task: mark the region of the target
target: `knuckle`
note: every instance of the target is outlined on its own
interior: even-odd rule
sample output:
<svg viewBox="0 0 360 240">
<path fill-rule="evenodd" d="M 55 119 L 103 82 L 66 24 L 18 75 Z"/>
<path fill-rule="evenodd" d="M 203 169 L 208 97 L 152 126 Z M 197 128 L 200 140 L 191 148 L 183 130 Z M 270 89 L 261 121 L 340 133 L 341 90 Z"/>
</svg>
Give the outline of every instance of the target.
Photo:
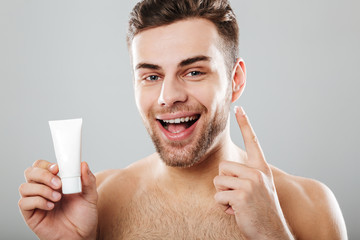
<svg viewBox="0 0 360 240">
<path fill-rule="evenodd" d="M 23 194 L 24 193 L 24 189 L 26 185 L 25 183 L 22 183 L 19 187 L 18 189 L 20 194 Z"/>
<path fill-rule="evenodd" d="M 225 161 L 221 161 L 219 164 L 219 168 L 220 170 L 224 168 L 226 164 L 226 162 Z"/>
<path fill-rule="evenodd" d="M 51 182 L 52 177 L 50 173 L 48 172 L 44 172 L 40 173 L 40 176 L 42 180 L 45 184 L 50 184 Z"/>
<path fill-rule="evenodd" d="M 237 191 L 235 196 L 236 200 L 236 201 L 241 202 L 245 202 L 247 199 L 247 193 L 243 191 Z"/>
<path fill-rule="evenodd" d="M 39 207 L 46 205 L 46 200 L 45 202 L 44 198 L 40 197 L 37 197 L 35 201 L 35 205 Z"/>
<path fill-rule="evenodd" d="M 39 159 L 35 161 L 32 166 L 35 167 L 39 167 L 41 164 L 42 160 Z"/>
<path fill-rule="evenodd" d="M 254 191 L 255 187 L 255 183 L 253 181 L 249 180 L 248 182 L 247 180 L 246 187 L 247 192 L 252 193 Z"/>
<path fill-rule="evenodd" d="M 47 187 L 43 184 L 34 184 L 33 191 L 36 195 L 44 195 L 45 192 L 46 194 L 46 189 Z"/>
<path fill-rule="evenodd" d="M 214 185 L 218 185 L 219 181 L 219 176 L 216 176 L 213 180 Z"/>
<path fill-rule="evenodd" d="M 49 173 L 50 172 L 41 170 L 39 171 L 38 169 L 38 176 L 42 179 L 47 179 L 51 177 L 49 177 Z"/>
<path fill-rule="evenodd" d="M 259 170 L 255 170 L 254 173 L 255 178 L 256 182 L 261 184 L 261 182 L 262 184 L 264 180 L 263 177 L 263 173 Z"/>
<path fill-rule="evenodd" d="M 23 198 L 20 198 L 18 202 L 19 209 L 20 208 L 22 208 L 23 204 Z"/>
<path fill-rule="evenodd" d="M 216 202 L 220 202 L 222 198 L 222 193 L 221 192 L 217 192 L 214 196 L 214 198 Z"/>
<path fill-rule="evenodd" d="M 46 198 L 51 199 L 55 198 L 53 196 L 53 190 L 50 189 L 46 187 L 44 187 L 43 186 L 42 191 L 43 196 L 46 196 Z"/>
<path fill-rule="evenodd" d="M 36 167 L 46 169 L 50 163 L 48 161 L 41 159 L 37 160 L 36 160 L 33 165 L 33 167 Z"/>
<path fill-rule="evenodd" d="M 24 174 L 25 178 L 27 178 L 32 170 L 33 168 L 34 167 L 29 167 L 24 170 Z"/>
<path fill-rule="evenodd" d="M 223 172 L 230 168 L 229 162 L 227 161 L 221 161 L 219 164 L 219 172 Z"/>
</svg>

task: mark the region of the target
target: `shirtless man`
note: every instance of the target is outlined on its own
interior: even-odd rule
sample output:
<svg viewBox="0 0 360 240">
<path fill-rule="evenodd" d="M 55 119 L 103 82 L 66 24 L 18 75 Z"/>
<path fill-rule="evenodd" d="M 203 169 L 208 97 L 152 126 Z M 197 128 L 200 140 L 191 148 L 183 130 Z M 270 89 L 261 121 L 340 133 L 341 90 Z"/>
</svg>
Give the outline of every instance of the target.
<svg viewBox="0 0 360 240">
<path fill-rule="evenodd" d="M 237 56 L 238 42 L 238 28 L 233 12 L 225 0 L 146 0 L 135 6 L 131 16 L 128 35 L 128 45 L 132 63 L 136 103 L 145 125 L 155 145 L 157 152 L 121 170 L 109 170 L 93 175 L 85 161 L 81 166 L 83 193 L 68 195 L 61 195 L 61 182 L 58 176 L 58 165 L 40 159 L 25 171 L 26 182 L 20 186 L 21 197 L 19 207 L 27 224 L 40 239 L 258 239 L 347 239 L 345 224 L 339 206 L 332 192 L 323 184 L 314 180 L 290 175 L 268 164 L 247 116 L 241 107 L 235 109 L 235 115 L 245 143 L 245 150 L 240 149 L 231 141 L 229 128 L 230 104 L 238 99 L 245 87 L 246 73 L 244 61 Z"/>
</svg>

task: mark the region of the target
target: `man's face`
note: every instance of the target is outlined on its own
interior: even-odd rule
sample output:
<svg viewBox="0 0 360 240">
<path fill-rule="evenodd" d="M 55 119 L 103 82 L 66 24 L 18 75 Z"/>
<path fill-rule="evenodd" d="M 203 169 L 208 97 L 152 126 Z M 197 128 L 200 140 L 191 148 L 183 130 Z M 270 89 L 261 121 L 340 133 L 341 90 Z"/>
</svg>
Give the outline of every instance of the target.
<svg viewBox="0 0 360 240">
<path fill-rule="evenodd" d="M 199 162 L 209 150 L 226 127 L 229 113 L 229 107 L 231 99 L 231 85 L 227 77 L 227 71 L 223 55 L 220 50 L 220 38 L 214 24 L 207 20 L 201 19 L 193 19 L 176 22 L 168 25 L 145 30 L 136 35 L 132 43 L 131 49 L 136 102 L 146 128 L 150 135 L 160 156 L 165 163 L 170 166 L 189 167 Z"/>
</svg>

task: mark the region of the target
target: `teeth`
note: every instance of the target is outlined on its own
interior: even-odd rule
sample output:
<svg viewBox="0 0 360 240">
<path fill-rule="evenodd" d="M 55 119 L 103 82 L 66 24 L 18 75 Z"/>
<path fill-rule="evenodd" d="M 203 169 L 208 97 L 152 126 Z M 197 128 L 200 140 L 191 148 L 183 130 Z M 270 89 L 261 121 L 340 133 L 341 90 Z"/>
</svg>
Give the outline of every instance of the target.
<svg viewBox="0 0 360 240">
<path fill-rule="evenodd" d="M 190 116 L 192 117 L 180 118 L 173 119 L 167 120 L 162 120 L 163 122 L 168 123 L 179 123 L 192 121 L 197 119 L 199 117 L 197 116 Z"/>
</svg>

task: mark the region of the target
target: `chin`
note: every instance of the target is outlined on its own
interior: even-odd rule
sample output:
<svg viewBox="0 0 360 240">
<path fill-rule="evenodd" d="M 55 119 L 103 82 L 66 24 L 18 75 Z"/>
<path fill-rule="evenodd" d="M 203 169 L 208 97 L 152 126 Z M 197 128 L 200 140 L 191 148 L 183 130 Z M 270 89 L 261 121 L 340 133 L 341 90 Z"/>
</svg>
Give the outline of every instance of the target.
<svg viewBox="0 0 360 240">
<path fill-rule="evenodd" d="M 201 117 L 196 124 L 197 124 L 192 136 L 185 140 L 179 141 L 170 141 L 160 132 L 156 130 L 156 126 L 153 126 L 151 131 L 148 131 L 156 149 L 163 162 L 168 166 L 183 168 L 189 168 L 201 162 L 206 154 L 212 147 L 216 141 L 217 137 L 225 130 L 227 124 L 228 114 L 215 114 L 215 115 L 212 121 L 207 121 Z"/>
</svg>

